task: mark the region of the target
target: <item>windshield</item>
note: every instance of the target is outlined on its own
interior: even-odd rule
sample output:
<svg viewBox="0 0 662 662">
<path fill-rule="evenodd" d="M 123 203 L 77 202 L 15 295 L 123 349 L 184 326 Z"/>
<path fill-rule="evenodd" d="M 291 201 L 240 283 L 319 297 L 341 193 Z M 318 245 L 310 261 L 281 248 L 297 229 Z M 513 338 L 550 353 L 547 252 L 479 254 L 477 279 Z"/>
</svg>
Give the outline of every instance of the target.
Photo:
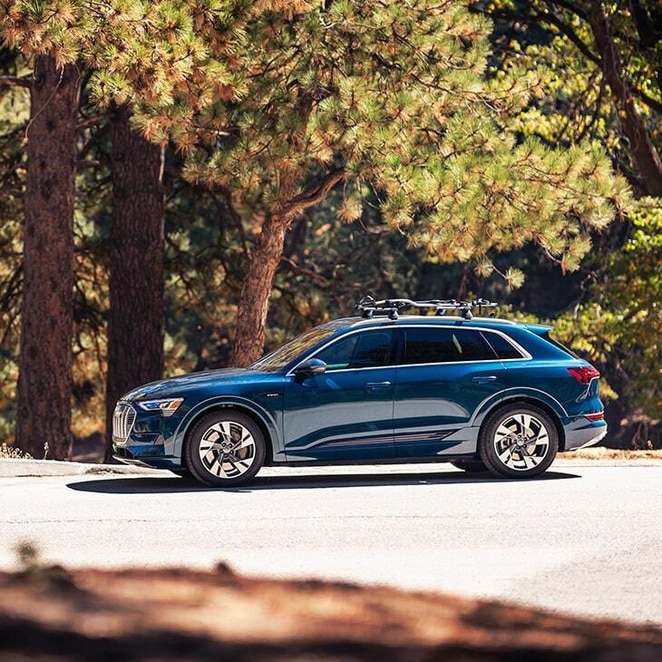
<svg viewBox="0 0 662 662">
<path fill-rule="evenodd" d="M 263 357 L 248 368 L 265 372 L 274 372 L 280 370 L 319 343 L 332 336 L 341 325 L 336 322 L 311 329 L 294 338 L 273 352 Z"/>
</svg>

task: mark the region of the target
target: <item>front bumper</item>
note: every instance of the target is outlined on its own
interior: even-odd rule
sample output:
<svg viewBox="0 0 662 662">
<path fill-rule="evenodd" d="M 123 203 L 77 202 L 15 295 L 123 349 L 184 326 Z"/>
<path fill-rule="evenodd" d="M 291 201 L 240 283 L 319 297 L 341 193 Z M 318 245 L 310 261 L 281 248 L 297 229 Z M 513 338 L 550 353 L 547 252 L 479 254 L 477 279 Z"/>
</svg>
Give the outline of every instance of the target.
<svg viewBox="0 0 662 662">
<path fill-rule="evenodd" d="M 113 457 L 121 463 L 145 466 L 155 468 L 176 469 L 181 468 L 181 458 L 168 454 L 166 449 L 164 434 L 171 434 L 164 422 L 173 423 L 168 419 L 164 419 L 159 412 L 149 413 L 137 411 L 131 403 L 119 401 L 115 409 L 113 419 Z"/>
<path fill-rule="evenodd" d="M 130 465 L 147 467 L 152 468 L 176 470 L 182 468 L 179 458 L 172 456 L 150 454 L 136 455 L 127 446 L 117 446 L 113 445 L 113 458 L 119 462 Z"/>
</svg>

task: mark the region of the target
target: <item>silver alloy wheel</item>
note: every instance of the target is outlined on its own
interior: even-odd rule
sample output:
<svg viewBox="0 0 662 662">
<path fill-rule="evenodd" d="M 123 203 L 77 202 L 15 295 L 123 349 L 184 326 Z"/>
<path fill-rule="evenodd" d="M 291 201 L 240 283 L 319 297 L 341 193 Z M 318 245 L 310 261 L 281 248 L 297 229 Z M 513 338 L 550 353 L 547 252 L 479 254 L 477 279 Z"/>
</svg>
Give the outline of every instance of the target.
<svg viewBox="0 0 662 662">
<path fill-rule="evenodd" d="M 549 433 L 543 421 L 530 413 L 518 412 L 503 420 L 498 426 L 494 434 L 493 441 L 494 449 L 499 460 L 503 465 L 515 471 L 529 471 L 536 468 L 548 458 L 550 443 Z"/>
<path fill-rule="evenodd" d="M 239 422 L 227 420 L 214 423 L 202 433 L 198 447 L 199 458 L 203 467 L 212 475 L 222 479 L 230 479 L 237 478 L 249 471 L 255 459 L 256 453 L 256 442 L 250 430 Z"/>
</svg>

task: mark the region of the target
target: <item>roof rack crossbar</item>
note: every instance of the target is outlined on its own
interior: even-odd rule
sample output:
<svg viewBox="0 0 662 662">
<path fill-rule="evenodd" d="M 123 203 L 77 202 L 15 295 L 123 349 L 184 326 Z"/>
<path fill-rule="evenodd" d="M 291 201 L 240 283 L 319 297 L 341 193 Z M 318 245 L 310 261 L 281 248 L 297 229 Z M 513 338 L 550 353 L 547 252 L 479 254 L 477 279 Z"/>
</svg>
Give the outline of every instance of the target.
<svg viewBox="0 0 662 662">
<path fill-rule="evenodd" d="M 443 315 L 448 311 L 459 311 L 464 319 L 469 319 L 473 317 L 472 309 L 477 307 L 481 315 L 484 308 L 496 308 L 499 304 L 483 299 L 477 299 L 470 301 L 459 301 L 455 299 L 440 300 L 434 299 L 419 301 L 403 298 L 396 298 L 380 300 L 376 300 L 371 296 L 364 296 L 354 308 L 362 313 L 363 318 L 370 318 L 377 314 L 386 314 L 391 319 L 397 319 L 401 311 L 408 308 L 423 309 L 434 309 L 436 315 Z"/>
</svg>

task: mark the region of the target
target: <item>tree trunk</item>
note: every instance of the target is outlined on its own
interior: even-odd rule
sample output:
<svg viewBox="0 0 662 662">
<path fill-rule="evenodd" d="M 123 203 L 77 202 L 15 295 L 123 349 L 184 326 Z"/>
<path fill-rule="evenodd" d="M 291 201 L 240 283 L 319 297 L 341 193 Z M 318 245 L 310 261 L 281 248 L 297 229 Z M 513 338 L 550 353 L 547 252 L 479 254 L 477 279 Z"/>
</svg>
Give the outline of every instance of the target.
<svg viewBox="0 0 662 662">
<path fill-rule="evenodd" d="M 318 184 L 298 195 L 293 196 L 286 202 L 277 206 L 266 218 L 256 247 L 250 258 L 249 270 L 242 285 L 235 340 L 230 362 L 233 366 L 244 367 L 257 360 L 263 354 L 268 304 L 275 275 L 282 256 L 286 233 L 293 220 L 308 208 L 317 204 L 327 196 L 336 184 L 344 178 L 344 168 L 340 168 L 327 173 Z"/>
<path fill-rule="evenodd" d="M 117 400 L 129 390 L 141 384 L 161 378 L 163 369 L 164 305 L 164 196 L 163 182 L 164 147 L 152 144 L 131 128 L 129 123 L 130 111 L 127 106 L 120 106 L 113 113 L 112 140 L 113 218 L 111 231 L 109 300 L 106 401 L 106 424 L 107 446 L 106 459 L 110 458 L 112 434 L 112 413 Z"/>
<path fill-rule="evenodd" d="M 80 72 L 75 65 L 67 65 L 58 69 L 53 58 L 44 56 L 36 58 L 31 89 L 30 121 L 27 132 L 27 177 L 25 195 L 25 226 L 23 256 L 23 287 L 16 437 L 16 447 L 38 458 L 67 459 L 71 444 L 71 427 L 73 304 L 73 219 L 74 213 L 75 135 L 81 83 Z"/>
<path fill-rule="evenodd" d="M 233 366 L 244 367 L 258 359 L 263 353 L 268 305 L 274 278 L 281 258 L 286 231 L 290 223 L 281 216 L 270 215 L 264 222 L 257 246 L 251 256 L 248 272 L 242 285 L 235 341 L 230 362 Z"/>
<path fill-rule="evenodd" d="M 599 0 L 594 0 L 589 15 L 589 22 L 600 53 L 603 74 L 611 90 L 623 132 L 628 139 L 642 179 L 646 194 L 657 197 L 662 197 L 662 160 L 654 145 L 645 123 L 636 108 L 632 94 L 623 76 L 623 70 L 612 38 L 609 21 Z"/>
</svg>

